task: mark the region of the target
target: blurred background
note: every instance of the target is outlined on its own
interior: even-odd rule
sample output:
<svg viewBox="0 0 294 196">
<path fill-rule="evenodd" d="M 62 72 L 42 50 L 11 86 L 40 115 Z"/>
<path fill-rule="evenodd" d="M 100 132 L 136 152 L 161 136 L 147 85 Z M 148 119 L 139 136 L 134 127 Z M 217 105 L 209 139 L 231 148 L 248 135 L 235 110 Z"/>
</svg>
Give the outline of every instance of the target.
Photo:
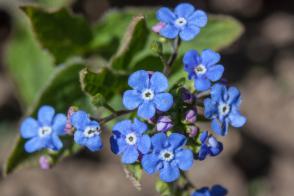
<svg viewBox="0 0 294 196">
<path fill-rule="evenodd" d="M 232 15 L 242 22 L 245 27 L 245 32 L 240 39 L 230 47 L 221 51 L 222 61 L 226 68 L 225 77 L 239 87 L 243 95 L 242 111 L 248 118 L 248 123 L 240 130 L 231 130 L 230 134 L 223 141 L 225 146 L 224 151 L 220 156 L 201 162 L 196 162 L 190 174 L 191 179 L 198 187 L 209 186 L 218 183 L 223 185 L 229 189 L 229 195 L 236 196 L 294 196 L 294 190 L 294 3 L 290 0 L 199 0 L 187 1 L 210 13 Z M 43 196 L 118 195 L 157 195 L 153 186 L 155 177 L 143 175 L 142 191 L 138 192 L 126 179 L 118 158 L 112 155 L 107 145 L 104 151 L 98 154 L 91 154 L 86 151 L 63 161 L 50 171 L 41 171 L 38 167 L 19 171 L 6 178 L 0 177 L 0 196 Z M 40 0 L 36 1 L 22 0 L 0 0 L 0 143 L 0 165 L 2 166 L 14 142 L 19 121 L 25 111 L 18 98 L 17 86 L 8 71 L 6 58 L 7 48 L 15 36 L 22 36 L 15 33 L 19 17 L 17 6 L 27 2 L 37 2 L 54 8 L 61 4 L 61 0 Z M 106 10 L 113 8 L 122 8 L 128 6 L 173 6 L 181 1 L 141 0 L 76 0 L 71 2 L 71 8 L 74 13 L 82 14 L 91 22 L 97 21 Z"/>
</svg>

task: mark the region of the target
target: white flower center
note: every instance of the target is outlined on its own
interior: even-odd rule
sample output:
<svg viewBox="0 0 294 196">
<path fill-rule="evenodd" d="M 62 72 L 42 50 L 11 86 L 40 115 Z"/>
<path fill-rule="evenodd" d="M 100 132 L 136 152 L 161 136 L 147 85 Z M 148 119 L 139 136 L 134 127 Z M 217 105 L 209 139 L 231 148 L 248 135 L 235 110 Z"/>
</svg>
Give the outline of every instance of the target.
<svg viewBox="0 0 294 196">
<path fill-rule="evenodd" d="M 181 17 L 180 16 L 177 20 L 176 18 L 175 25 L 178 27 L 182 27 L 186 25 L 187 24 L 187 20 L 185 18 Z"/>
<path fill-rule="evenodd" d="M 149 89 L 147 89 L 142 92 L 142 97 L 144 100 L 148 100 L 148 101 L 153 99 L 154 98 L 154 94 L 153 90 Z"/>
<path fill-rule="evenodd" d="M 194 70 L 197 75 L 201 75 L 205 74 L 207 70 L 205 66 L 201 64 L 197 66 L 196 66 Z"/>
<path fill-rule="evenodd" d="M 52 132 L 52 128 L 48 126 L 42 126 L 44 127 L 40 127 L 38 131 L 38 133 L 40 137 L 44 137 L 50 135 Z"/>
<path fill-rule="evenodd" d="M 83 133 L 85 137 L 90 138 L 96 136 L 94 135 L 99 135 L 100 133 L 100 127 L 96 126 L 89 126 L 87 127 L 86 127 Z"/>
<path fill-rule="evenodd" d="M 230 111 L 230 106 L 228 104 L 224 103 L 222 103 L 221 105 L 220 103 L 218 110 L 219 108 L 219 111 L 220 115 L 224 116 L 228 114 Z"/>
<path fill-rule="evenodd" d="M 165 161 L 171 161 L 174 157 L 174 156 L 173 152 L 172 152 L 168 150 L 162 150 L 160 153 L 160 158 Z"/>
<path fill-rule="evenodd" d="M 127 144 L 132 145 L 136 144 L 137 140 L 137 138 L 135 134 L 136 133 L 129 133 L 128 135 L 127 133 L 125 140 Z"/>
</svg>

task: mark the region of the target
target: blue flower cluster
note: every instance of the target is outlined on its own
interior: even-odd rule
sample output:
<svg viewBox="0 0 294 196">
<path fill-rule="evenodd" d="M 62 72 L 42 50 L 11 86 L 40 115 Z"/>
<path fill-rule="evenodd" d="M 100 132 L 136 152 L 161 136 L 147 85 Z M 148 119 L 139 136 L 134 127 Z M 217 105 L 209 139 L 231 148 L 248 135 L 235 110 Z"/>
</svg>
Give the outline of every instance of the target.
<svg viewBox="0 0 294 196">
<path fill-rule="evenodd" d="M 228 191 L 223 187 L 220 185 L 214 185 L 210 190 L 208 187 L 204 187 L 197 190 L 193 193 L 192 192 L 192 196 L 223 196 L 227 195 Z"/>
</svg>

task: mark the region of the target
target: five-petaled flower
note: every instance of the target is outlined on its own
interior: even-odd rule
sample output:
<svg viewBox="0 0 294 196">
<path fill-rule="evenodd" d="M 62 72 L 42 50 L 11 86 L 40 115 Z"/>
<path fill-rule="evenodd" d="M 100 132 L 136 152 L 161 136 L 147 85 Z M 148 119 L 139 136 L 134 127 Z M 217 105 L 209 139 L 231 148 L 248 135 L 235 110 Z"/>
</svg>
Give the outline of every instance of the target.
<svg viewBox="0 0 294 196">
<path fill-rule="evenodd" d="M 150 137 L 148 135 L 144 134 L 147 130 L 147 125 L 144 123 L 135 118 L 133 123 L 129 120 L 124 120 L 117 123 L 113 128 L 113 135 L 110 139 L 111 147 L 112 152 L 119 155 L 122 155 L 121 159 L 122 163 L 129 164 L 136 162 L 138 159 L 140 154 L 144 154 L 149 152 L 151 145 Z"/>
<path fill-rule="evenodd" d="M 55 114 L 55 109 L 50 106 L 45 105 L 40 108 L 38 112 L 38 121 L 31 117 L 26 118 L 22 123 L 20 129 L 21 136 L 26 139 L 30 139 L 26 143 L 24 147 L 26 152 L 30 153 L 46 148 L 56 151 L 60 150 L 64 146 L 58 136 L 66 134 L 64 132 L 66 121 L 66 116 L 63 114 Z"/>
<path fill-rule="evenodd" d="M 210 189 L 210 191 L 208 187 L 204 187 L 197 190 L 193 193 L 192 192 L 192 196 L 223 196 L 227 195 L 228 191 L 223 187 L 220 185 L 215 185 Z"/>
<path fill-rule="evenodd" d="M 220 84 L 215 84 L 211 89 L 211 98 L 204 99 L 204 113 L 205 117 L 212 120 L 211 126 L 212 130 L 218 134 L 223 136 L 227 134 L 228 130 L 228 126 L 229 124 L 237 128 L 242 127 L 246 122 L 246 118 L 240 113 L 240 109 L 241 99 L 239 90 L 235 87 L 231 87 L 227 89 L 224 85 Z"/>
<path fill-rule="evenodd" d="M 202 132 L 199 139 L 200 139 L 201 144 L 200 149 L 198 154 L 198 158 L 199 160 L 203 160 L 205 159 L 207 155 L 213 156 L 217 156 L 218 155 L 222 152 L 223 148 L 223 146 L 221 142 L 217 141 L 215 137 L 214 136 L 210 136 L 208 135 L 208 131 L 203 131 L 205 132 Z"/>
<path fill-rule="evenodd" d="M 215 82 L 219 80 L 222 76 L 224 71 L 224 69 L 223 65 L 217 63 L 220 61 L 220 55 L 217 53 L 209 49 L 205 49 L 207 50 L 203 50 L 201 55 L 200 56 L 196 50 L 191 50 L 185 53 L 183 60 L 184 66 L 185 71 L 188 73 L 188 78 L 194 80 L 194 85 L 196 90 L 200 91 L 204 91 L 210 88 L 211 84 L 211 82 Z"/>
<path fill-rule="evenodd" d="M 97 151 L 101 149 L 103 145 L 100 136 L 100 132 L 101 132 L 99 123 L 96 121 L 90 119 L 88 114 L 86 112 L 82 111 L 78 111 L 74 113 L 73 113 L 71 117 L 71 123 L 76 130 L 75 131 L 74 135 L 74 139 L 76 143 L 87 147 L 89 150 L 93 151 Z"/>
<path fill-rule="evenodd" d="M 144 155 L 142 159 L 142 167 L 148 174 L 152 174 L 158 171 L 160 172 L 160 179 L 166 182 L 170 182 L 174 181 L 179 178 L 180 174 L 180 169 L 186 171 L 193 165 L 193 154 L 191 150 L 183 148 L 186 143 L 186 138 L 183 134 L 173 133 L 168 137 L 163 133 L 156 133 L 151 139 L 152 147 L 152 151 L 149 153 Z"/>
<path fill-rule="evenodd" d="M 190 4 L 186 3 L 180 3 L 175 9 L 173 13 L 169 8 L 164 7 L 160 8 L 157 12 L 157 19 L 161 22 L 165 24 L 159 31 L 160 35 L 167 38 L 172 39 L 176 38 L 179 34 L 179 36 L 182 40 L 187 41 L 191 40 L 199 33 L 201 28 L 205 26 L 207 23 L 207 16 L 204 11 L 199 10 L 195 10 L 194 6 Z"/>
<path fill-rule="evenodd" d="M 168 81 L 166 77 L 162 73 L 158 72 L 151 73 L 150 75 L 147 71 L 141 70 L 135 72 L 129 77 L 128 82 L 129 86 L 131 86 L 134 90 L 128 90 L 124 92 L 123 99 L 123 104 L 128 110 L 132 110 L 138 107 L 138 116 L 146 119 L 150 119 L 155 115 L 156 109 L 160 111 L 164 112 L 168 111 L 171 107 L 173 103 L 173 98 L 171 94 L 163 92 L 168 88 Z"/>
</svg>

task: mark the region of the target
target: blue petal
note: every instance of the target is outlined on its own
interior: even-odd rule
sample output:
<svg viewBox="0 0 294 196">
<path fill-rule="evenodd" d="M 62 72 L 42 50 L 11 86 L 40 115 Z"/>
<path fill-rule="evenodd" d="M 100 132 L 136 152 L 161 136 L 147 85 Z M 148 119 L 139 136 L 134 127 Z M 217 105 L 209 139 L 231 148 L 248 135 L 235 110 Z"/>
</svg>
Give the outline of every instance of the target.
<svg viewBox="0 0 294 196">
<path fill-rule="evenodd" d="M 124 92 L 123 97 L 123 102 L 124 106 L 129 110 L 132 110 L 138 107 L 143 101 L 142 97 L 141 99 L 141 94 L 136 90 L 128 90 Z"/>
<path fill-rule="evenodd" d="M 150 88 L 156 92 L 157 93 L 165 91 L 168 87 L 168 81 L 165 75 L 159 72 L 154 72 L 150 80 Z"/>
<path fill-rule="evenodd" d="M 142 134 L 146 131 L 148 127 L 147 126 L 144 122 L 142 122 L 136 118 L 135 117 L 134 122 L 132 126 L 132 129 L 137 132 L 137 133 Z"/>
<path fill-rule="evenodd" d="M 123 138 L 118 137 L 117 135 L 121 134 L 119 132 L 118 134 L 114 134 L 110 139 L 111 149 L 114 154 L 119 154 L 123 152 L 127 147 L 127 145 Z"/>
<path fill-rule="evenodd" d="M 184 41 L 189 41 L 193 39 L 200 31 L 200 28 L 194 25 L 189 25 L 185 27 L 180 33 L 180 38 Z"/>
<path fill-rule="evenodd" d="M 151 140 L 149 136 L 147 135 L 143 135 L 140 139 L 137 145 L 138 145 L 138 150 L 143 154 L 145 154 L 149 152 L 151 145 Z"/>
<path fill-rule="evenodd" d="M 43 148 L 44 148 L 45 145 L 41 139 L 37 137 L 35 137 L 31 139 L 25 143 L 25 151 L 29 153 L 35 152 Z"/>
<path fill-rule="evenodd" d="M 214 185 L 211 189 L 211 195 L 214 196 L 223 196 L 227 195 L 228 191 L 223 187 L 219 185 Z"/>
<path fill-rule="evenodd" d="M 193 196 L 212 196 L 209 191 L 209 188 L 208 187 L 204 187 L 200 189 L 199 189 L 195 192 L 191 195 Z M 219 195 L 214 195 L 217 196 Z"/>
<path fill-rule="evenodd" d="M 21 136 L 24 138 L 30 138 L 38 135 L 39 124 L 38 123 L 36 120 L 30 117 L 28 118 L 26 118 L 22 123 L 20 129 Z"/>
<path fill-rule="evenodd" d="M 142 166 L 145 172 L 149 173 L 147 174 L 152 174 L 156 172 L 157 170 L 157 165 L 158 165 L 160 161 L 158 157 L 154 154 L 145 154 L 147 155 L 143 155 L 142 162 Z"/>
<path fill-rule="evenodd" d="M 155 150 L 159 150 L 163 149 L 167 140 L 167 136 L 163 133 L 159 133 L 155 134 L 154 136 L 152 136 L 151 140 L 153 147 Z"/>
<path fill-rule="evenodd" d="M 223 100 L 223 96 L 226 94 L 226 90 L 227 91 L 225 86 L 221 84 L 217 83 L 218 84 L 213 85 L 211 89 L 211 98 L 216 101 L 218 101 Z"/>
<path fill-rule="evenodd" d="M 193 70 L 189 70 L 189 71 L 193 71 L 194 73 L 194 67 L 200 64 L 201 63 L 200 60 L 201 60 L 199 54 L 196 50 L 188 50 L 190 51 L 186 52 L 183 58 L 183 64 L 188 65 L 190 65 L 190 67 L 193 67 Z M 187 69 L 186 71 L 188 71 Z"/>
<path fill-rule="evenodd" d="M 100 137 L 101 136 L 97 135 L 91 138 L 87 139 L 86 144 L 86 145 L 88 148 L 90 150 L 94 152 L 94 151 L 98 151 L 101 150 L 102 146 L 102 142 Z"/>
<path fill-rule="evenodd" d="M 168 111 L 172 106 L 173 104 L 173 96 L 171 94 L 167 93 L 159 93 L 161 94 L 156 94 L 154 100 L 155 105 L 157 110 L 164 112 Z"/>
<path fill-rule="evenodd" d="M 206 157 L 208 153 L 208 148 L 206 144 L 202 144 L 198 154 L 198 159 L 200 160 L 204 160 Z"/>
<path fill-rule="evenodd" d="M 235 87 L 230 87 L 228 90 L 229 97 L 228 102 L 230 104 L 235 104 L 239 106 L 241 101 L 240 96 L 240 91 Z"/>
<path fill-rule="evenodd" d="M 90 121 L 89 117 L 87 113 L 83 111 L 78 111 L 74 113 L 73 114 L 71 117 L 71 123 L 76 129 L 81 130 L 83 131 L 87 125 L 88 125 Z"/>
<path fill-rule="evenodd" d="M 130 131 L 132 127 L 132 123 L 131 120 L 124 120 L 122 121 L 121 121 L 115 124 L 113 128 L 113 131 L 117 131 L 121 133 L 123 135 L 127 135 Z"/>
<path fill-rule="evenodd" d="M 217 106 L 213 100 L 209 98 L 206 98 L 204 101 L 204 115 L 205 117 L 210 119 L 210 117 L 211 119 L 213 115 L 216 114 L 218 109 Z"/>
<path fill-rule="evenodd" d="M 222 123 L 217 120 L 219 119 L 213 119 L 211 123 L 211 127 L 213 131 L 219 135 L 224 136 L 227 134 L 228 130 L 228 121 L 226 120 Z"/>
<path fill-rule="evenodd" d="M 149 87 L 149 76 L 148 72 L 147 72 L 143 70 L 138 70 L 140 71 L 137 71 L 132 74 L 131 75 L 128 80 L 128 85 L 134 89 L 140 91 Z"/>
<path fill-rule="evenodd" d="M 199 10 L 195 11 L 191 16 L 190 15 L 188 19 L 189 23 L 195 25 L 199 27 L 203 27 L 207 24 L 207 20 L 208 20 L 207 16 L 205 12 L 201 10 Z"/>
<path fill-rule="evenodd" d="M 205 49 L 207 50 L 203 50 L 201 55 L 202 59 L 202 63 L 207 66 L 210 67 L 208 66 L 214 65 L 220 61 L 220 55 L 217 53 L 209 49 Z"/>
<path fill-rule="evenodd" d="M 81 146 L 85 145 L 87 140 L 84 136 L 83 132 L 81 131 L 75 131 L 74 136 L 74 141 L 78 144 L 83 145 Z"/>
<path fill-rule="evenodd" d="M 204 91 L 209 89 L 211 85 L 211 82 L 206 78 L 196 78 L 194 81 L 194 85 L 196 90 L 200 91 Z"/>
<path fill-rule="evenodd" d="M 168 140 L 170 144 L 173 148 L 174 149 L 176 149 L 184 145 L 185 145 L 186 141 L 186 137 L 184 135 L 177 133 L 172 133 L 168 138 Z"/>
<path fill-rule="evenodd" d="M 47 144 L 50 149 L 57 151 L 61 149 L 62 149 L 63 145 L 60 139 L 56 133 L 53 133 L 51 139 L 51 143 L 49 144 Z"/>
<path fill-rule="evenodd" d="M 152 118 L 155 114 L 155 108 L 153 103 L 151 102 L 145 102 L 139 106 L 138 111 L 138 116 L 144 118 L 144 119 L 148 119 Z"/>
<path fill-rule="evenodd" d="M 160 170 L 160 179 L 166 182 L 170 182 L 174 181 L 179 178 L 180 174 L 178 167 L 172 167 L 170 163 L 166 162 L 165 163 L 163 169 Z"/>
<path fill-rule="evenodd" d="M 38 114 L 38 121 L 43 125 L 45 125 L 50 126 L 52 123 L 55 112 L 54 108 L 50 106 L 45 106 L 47 105 L 43 106 L 39 109 Z"/>
<path fill-rule="evenodd" d="M 201 142 L 201 143 L 205 143 L 206 140 L 208 136 L 208 131 L 205 131 L 201 133 L 199 138 Z"/>
<path fill-rule="evenodd" d="M 139 154 L 136 148 L 134 147 L 136 146 L 128 146 L 128 147 L 123 153 L 121 161 L 122 159 L 122 163 L 126 164 L 130 164 L 135 162 L 138 158 Z"/>
<path fill-rule="evenodd" d="M 100 125 L 97 121 L 93 120 L 89 122 L 87 126 L 96 127 L 100 128 Z"/>
<path fill-rule="evenodd" d="M 159 21 L 166 23 L 173 23 L 173 22 L 176 18 L 175 14 L 168 8 L 164 7 L 162 8 L 161 8 L 157 11 L 156 16 Z"/>
<path fill-rule="evenodd" d="M 218 142 L 218 143 L 217 147 L 211 147 L 209 148 L 209 152 L 211 156 L 215 156 L 219 155 L 222 151 L 223 150 L 223 146 L 222 143 Z"/>
<path fill-rule="evenodd" d="M 195 9 L 194 6 L 188 3 L 182 3 L 178 5 L 175 9 L 175 14 L 179 17 L 183 17 L 188 18 L 188 16 L 189 16 L 193 13 Z"/>
<path fill-rule="evenodd" d="M 53 123 L 52 127 L 54 132 L 59 135 L 65 134 L 65 127 L 67 119 L 65 115 L 63 114 L 57 114 L 54 119 L 53 122 Z"/>
<path fill-rule="evenodd" d="M 191 167 L 193 164 L 193 155 L 192 151 L 187 149 L 184 149 L 176 153 L 176 158 L 178 162 L 178 165 L 180 169 L 186 171 L 191 168 Z"/>
<path fill-rule="evenodd" d="M 176 38 L 179 33 L 179 29 L 172 25 L 166 25 L 165 27 L 160 30 L 160 35 L 169 39 L 173 39 Z"/>
<path fill-rule="evenodd" d="M 245 124 L 247 120 L 246 117 L 245 117 L 238 112 L 234 112 L 230 114 L 229 117 L 230 123 L 233 127 L 237 128 L 241 127 Z"/>
<path fill-rule="evenodd" d="M 214 82 L 218 80 L 222 77 L 224 71 L 224 67 L 221 65 L 217 65 L 209 67 L 207 72 L 206 75 L 208 79 Z"/>
</svg>

